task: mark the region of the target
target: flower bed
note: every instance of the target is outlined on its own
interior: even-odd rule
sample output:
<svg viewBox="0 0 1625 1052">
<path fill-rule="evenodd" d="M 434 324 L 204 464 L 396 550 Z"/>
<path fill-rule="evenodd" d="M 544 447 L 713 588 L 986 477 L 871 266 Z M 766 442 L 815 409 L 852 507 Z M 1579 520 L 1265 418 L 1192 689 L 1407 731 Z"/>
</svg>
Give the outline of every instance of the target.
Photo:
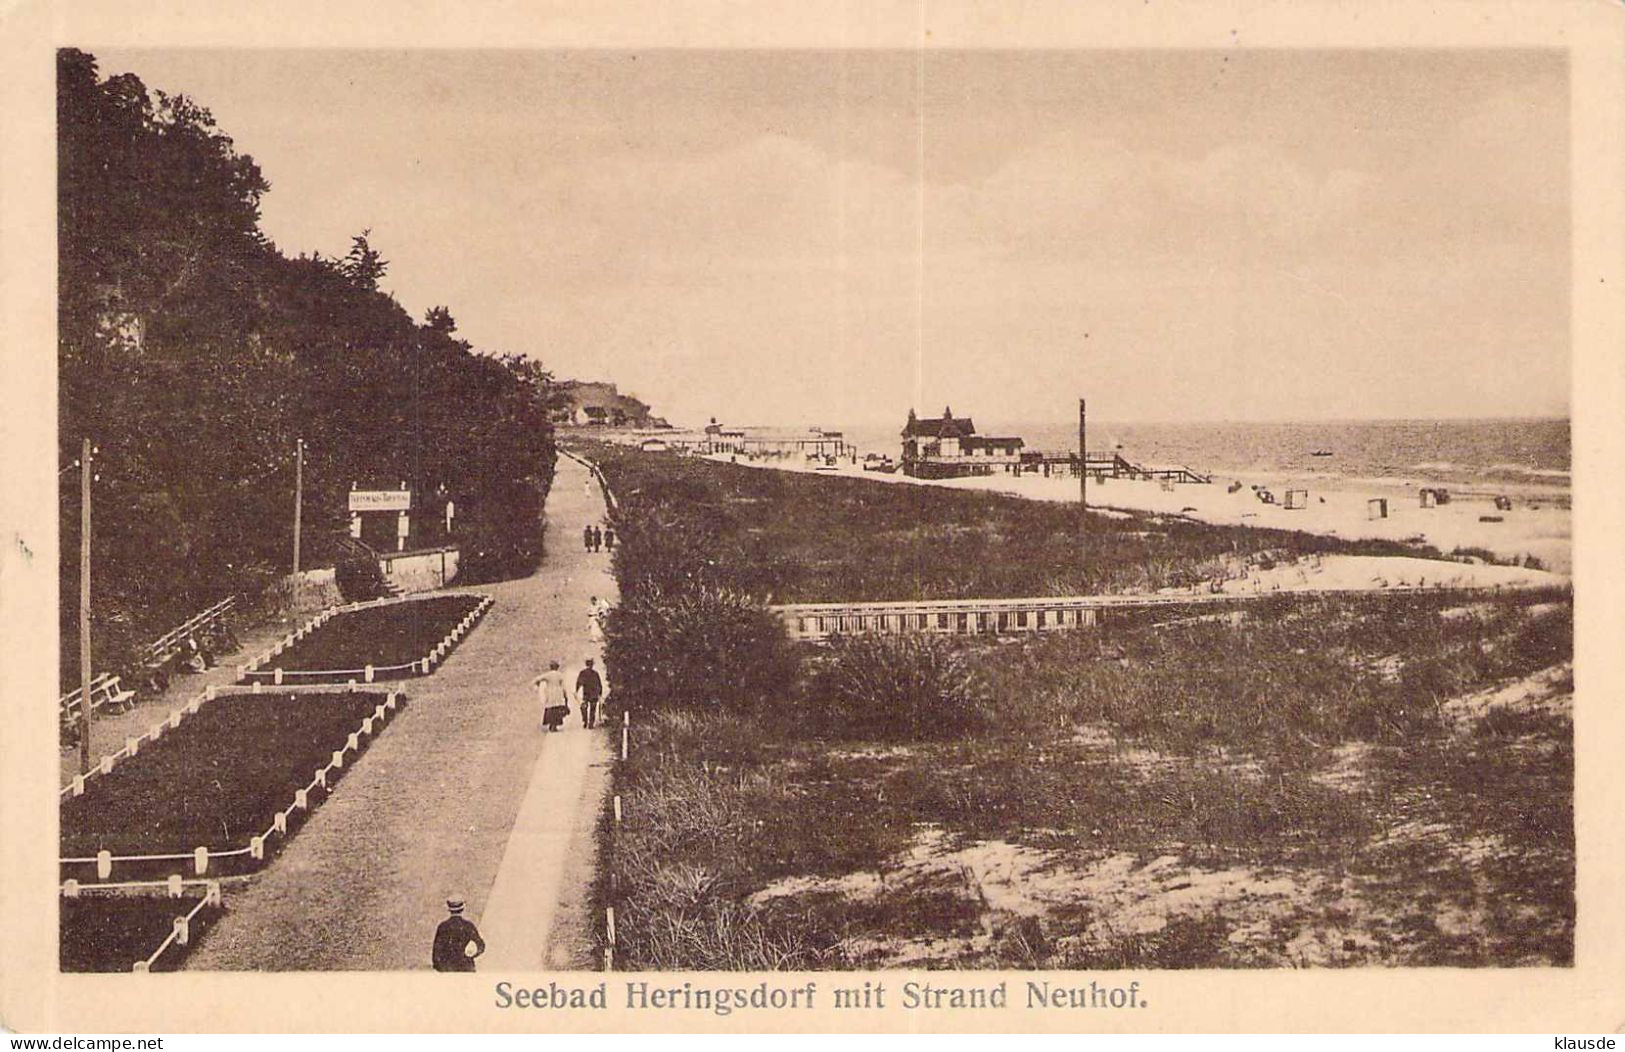
<svg viewBox="0 0 1625 1052">
<path fill-rule="evenodd" d="M 264 863 L 268 839 L 290 832 L 290 823 L 306 815 L 394 709 L 397 697 L 373 691 L 287 692 L 226 694 L 206 703 L 161 736 L 84 785 L 84 792 L 61 800 L 62 877 L 81 880 L 124 878 L 133 875 L 162 877 L 185 867 L 192 875 L 203 875 L 213 863 L 226 869 L 253 869 Z"/>
<path fill-rule="evenodd" d="M 427 673 L 435 661 L 442 660 L 493 603 L 489 597 L 461 594 L 423 599 L 386 600 L 343 608 L 321 615 L 245 668 L 244 679 L 264 683 L 365 682 Z"/>
<path fill-rule="evenodd" d="M 59 909 L 59 967 L 62 972 L 127 972 L 139 964 L 151 962 L 146 971 L 170 971 L 178 967 L 186 952 L 223 912 L 217 897 L 211 902 L 204 888 L 196 885 L 177 898 L 164 894 L 84 894 L 62 897 Z M 176 934 L 176 918 L 186 917 L 187 943 L 170 937 Z"/>
</svg>

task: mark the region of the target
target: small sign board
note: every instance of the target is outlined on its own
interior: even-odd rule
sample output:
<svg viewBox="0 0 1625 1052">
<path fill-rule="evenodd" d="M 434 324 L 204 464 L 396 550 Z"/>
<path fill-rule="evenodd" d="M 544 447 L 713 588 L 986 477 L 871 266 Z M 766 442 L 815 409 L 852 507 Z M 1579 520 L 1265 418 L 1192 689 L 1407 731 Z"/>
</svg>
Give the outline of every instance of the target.
<svg viewBox="0 0 1625 1052">
<path fill-rule="evenodd" d="M 396 490 L 352 490 L 349 494 L 349 511 L 354 512 L 397 511 L 409 510 L 411 503 L 411 491 L 398 489 Z"/>
</svg>

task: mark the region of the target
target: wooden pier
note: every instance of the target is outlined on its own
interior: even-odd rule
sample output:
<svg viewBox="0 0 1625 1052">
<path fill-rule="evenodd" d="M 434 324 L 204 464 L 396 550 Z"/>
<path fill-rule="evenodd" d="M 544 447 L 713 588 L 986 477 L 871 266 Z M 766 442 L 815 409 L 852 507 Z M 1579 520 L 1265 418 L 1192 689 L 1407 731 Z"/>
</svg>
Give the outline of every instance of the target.
<svg viewBox="0 0 1625 1052">
<path fill-rule="evenodd" d="M 1152 468 L 1139 465 L 1129 461 L 1116 452 L 1087 453 L 1084 458 L 1084 471 L 1092 477 L 1152 481 L 1167 481 L 1179 484 L 1209 484 L 1212 478 L 1185 466 Z M 1054 468 L 1065 468 L 1065 474 L 1075 477 L 1079 474 L 1077 453 L 1073 452 L 1039 454 L 1023 461 L 1022 471 L 1040 471 L 1049 475 Z"/>
</svg>

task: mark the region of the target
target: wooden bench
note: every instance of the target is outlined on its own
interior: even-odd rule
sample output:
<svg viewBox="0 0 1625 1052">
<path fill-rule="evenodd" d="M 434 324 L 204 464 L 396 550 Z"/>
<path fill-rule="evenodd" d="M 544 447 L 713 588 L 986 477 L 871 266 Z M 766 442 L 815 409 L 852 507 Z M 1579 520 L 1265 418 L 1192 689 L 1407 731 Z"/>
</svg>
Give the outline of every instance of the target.
<svg viewBox="0 0 1625 1052">
<path fill-rule="evenodd" d="M 119 676 L 104 674 L 92 681 L 90 696 L 91 712 L 96 712 L 104 709 L 121 713 L 134 707 L 135 692 L 123 687 Z M 60 698 L 60 718 L 65 731 L 76 731 L 80 715 L 81 691 L 77 689 Z"/>
<path fill-rule="evenodd" d="M 135 692 L 121 686 L 121 676 L 103 677 L 99 687 L 93 684 L 92 697 L 92 711 L 103 708 L 120 713 L 128 711 L 134 707 Z"/>
</svg>

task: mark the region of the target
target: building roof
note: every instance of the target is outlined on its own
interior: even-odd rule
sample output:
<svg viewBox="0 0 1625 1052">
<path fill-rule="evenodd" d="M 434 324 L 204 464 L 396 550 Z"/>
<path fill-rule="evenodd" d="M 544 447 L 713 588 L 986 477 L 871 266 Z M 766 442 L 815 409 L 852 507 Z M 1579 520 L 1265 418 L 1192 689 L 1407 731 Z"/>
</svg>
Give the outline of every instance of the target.
<svg viewBox="0 0 1625 1052">
<path fill-rule="evenodd" d="M 985 448 L 997 446 L 1007 446 L 1024 447 L 1024 440 L 1019 437 L 967 436 L 961 442 L 962 447 L 969 449 L 980 447 Z"/>
<path fill-rule="evenodd" d="M 945 407 L 943 416 L 938 418 L 917 418 L 911 409 L 902 434 L 904 438 L 915 437 L 942 438 L 963 438 L 975 434 L 975 427 L 971 418 L 953 418 L 950 408 Z"/>
</svg>

